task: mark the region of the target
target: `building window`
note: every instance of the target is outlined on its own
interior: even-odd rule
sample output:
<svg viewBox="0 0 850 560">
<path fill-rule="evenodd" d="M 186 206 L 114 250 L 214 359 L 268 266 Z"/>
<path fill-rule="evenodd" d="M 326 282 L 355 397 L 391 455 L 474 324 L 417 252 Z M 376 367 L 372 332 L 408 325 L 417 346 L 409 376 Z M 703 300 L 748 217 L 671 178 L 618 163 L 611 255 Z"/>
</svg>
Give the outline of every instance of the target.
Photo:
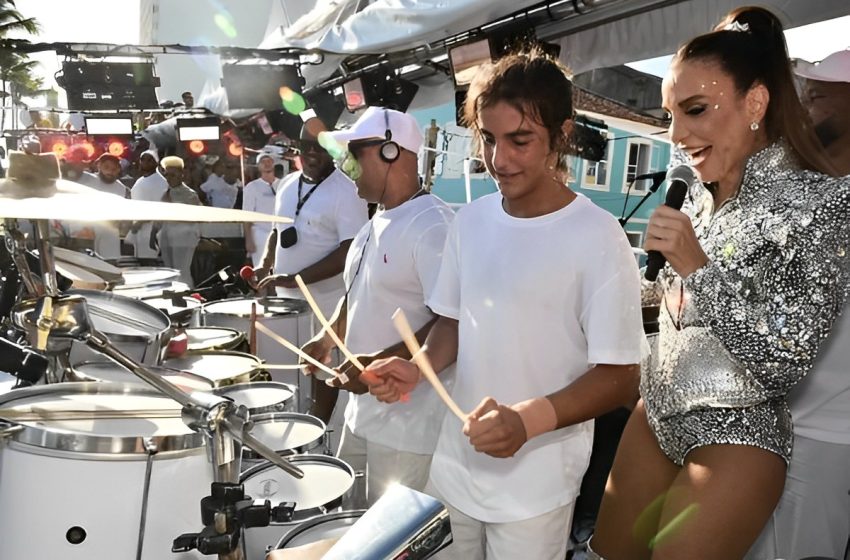
<svg viewBox="0 0 850 560">
<path fill-rule="evenodd" d="M 629 140 L 627 147 L 627 153 L 624 179 L 623 192 L 627 192 L 629 183 L 633 181 L 636 176 L 648 173 L 651 161 L 652 145 L 649 141 Z M 632 191 L 645 192 L 648 186 L 645 181 L 638 181 L 632 187 Z"/>
<path fill-rule="evenodd" d="M 610 171 L 608 163 L 610 160 L 613 147 L 613 136 L 609 135 L 606 147 L 605 158 L 597 162 L 591 161 L 585 161 L 583 177 L 581 183 L 584 188 L 596 190 L 608 190 L 609 179 Z"/>
<path fill-rule="evenodd" d="M 642 245 L 643 233 L 639 231 L 626 231 L 627 238 L 631 246 L 639 249 Z"/>
</svg>

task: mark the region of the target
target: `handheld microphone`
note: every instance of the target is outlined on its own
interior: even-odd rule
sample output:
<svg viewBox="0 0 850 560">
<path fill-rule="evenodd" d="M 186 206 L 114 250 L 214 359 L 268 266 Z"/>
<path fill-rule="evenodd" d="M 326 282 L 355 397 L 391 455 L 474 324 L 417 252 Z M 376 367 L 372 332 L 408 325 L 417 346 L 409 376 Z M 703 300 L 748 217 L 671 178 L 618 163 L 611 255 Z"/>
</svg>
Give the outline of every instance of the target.
<svg viewBox="0 0 850 560">
<path fill-rule="evenodd" d="M 688 165 L 682 164 L 672 168 L 667 172 L 666 177 L 668 184 L 668 189 L 664 204 L 669 207 L 677 210 L 681 209 L 686 195 L 689 189 L 697 180 L 694 170 Z M 644 274 L 644 278 L 649 281 L 655 281 L 661 269 L 667 261 L 664 255 L 658 251 L 652 250 L 648 252 L 646 269 Z"/>
</svg>

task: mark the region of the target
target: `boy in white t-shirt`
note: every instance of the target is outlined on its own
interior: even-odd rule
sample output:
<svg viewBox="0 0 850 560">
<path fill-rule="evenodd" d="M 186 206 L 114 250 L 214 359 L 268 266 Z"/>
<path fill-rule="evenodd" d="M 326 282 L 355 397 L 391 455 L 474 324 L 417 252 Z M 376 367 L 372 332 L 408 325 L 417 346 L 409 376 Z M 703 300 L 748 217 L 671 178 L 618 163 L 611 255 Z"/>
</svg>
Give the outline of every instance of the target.
<svg viewBox="0 0 850 560">
<path fill-rule="evenodd" d="M 347 255 L 344 277 L 347 291 L 337 316 L 331 321 L 338 334 L 345 337 L 346 346 L 365 363 L 387 356 L 410 357 L 392 323 L 392 314 L 401 307 L 422 341 L 436 318 L 425 302 L 431 294 L 439 270 L 446 233 L 454 214 L 444 202 L 421 188 L 418 173 L 418 153 L 422 143 L 422 134 L 414 117 L 394 110 L 371 106 L 350 129 L 327 134 L 336 142 L 347 146 L 347 157 L 340 166 L 354 180 L 361 199 L 379 205 L 377 213 L 356 235 Z M 367 388 L 358 378 L 359 370 L 347 361 L 339 368 L 350 380 L 343 385 L 334 379 L 334 385 L 350 391 L 345 417 L 345 427 L 338 455 L 357 470 L 366 471 L 366 496 L 369 504 L 373 504 L 393 481 L 421 491 L 427 482 L 432 456 L 445 410 L 432 387 L 425 385 L 416 388 L 404 407 L 379 402 L 366 392 Z M 327 361 L 334 346 L 329 334 L 323 333 L 305 346 L 305 351 L 318 359 Z"/>
<path fill-rule="evenodd" d="M 437 558 L 564 560 L 573 505 L 590 456 L 593 417 L 636 401 L 642 333 L 638 271 L 625 235 L 613 217 L 564 185 L 573 119 L 571 84 L 562 65 L 537 52 L 507 56 L 479 71 L 468 93 L 464 117 L 476 133 L 487 168 L 501 191 L 475 201 L 460 210 L 449 231 L 437 283 L 427 305 L 440 316 L 428 336 L 423 351 L 438 372 L 455 362 L 457 370 L 452 397 L 469 415 L 464 423 L 450 413 L 444 417 L 427 490 L 449 506 L 454 542 Z M 420 371 L 414 362 L 392 358 L 374 362 L 367 370 L 379 377 L 369 388 L 378 399 L 392 403 L 420 383 Z"/>
</svg>

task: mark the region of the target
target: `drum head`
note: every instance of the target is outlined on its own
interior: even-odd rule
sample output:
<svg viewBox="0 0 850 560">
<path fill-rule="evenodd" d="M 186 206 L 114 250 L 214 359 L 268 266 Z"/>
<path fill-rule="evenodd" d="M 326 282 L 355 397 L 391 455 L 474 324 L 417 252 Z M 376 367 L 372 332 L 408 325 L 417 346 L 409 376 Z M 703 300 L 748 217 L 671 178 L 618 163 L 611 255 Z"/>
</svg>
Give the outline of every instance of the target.
<svg viewBox="0 0 850 560">
<path fill-rule="evenodd" d="M 147 390 L 133 384 L 85 383 L 67 383 L 19 389 L 0 396 L 0 417 L 24 426 L 25 429 L 12 435 L 11 439 L 16 442 L 58 451 L 105 454 L 131 454 L 145 456 L 145 439 L 151 439 L 161 452 L 194 449 L 204 445 L 204 436 L 191 430 L 181 419 L 181 406 L 175 401 L 153 390 Z"/>
<path fill-rule="evenodd" d="M 320 455 L 300 455 L 287 458 L 304 472 L 303 479 L 296 479 L 279 468 L 267 462 L 259 465 L 245 472 L 241 477 L 241 481 L 245 488 L 245 493 L 255 500 L 267 499 L 274 504 L 285 502 L 296 502 L 296 512 L 328 507 L 341 499 L 353 484 L 354 474 L 350 466 L 337 458 Z"/>
<path fill-rule="evenodd" d="M 169 368 L 189 372 L 203 377 L 213 382 L 216 386 L 247 382 L 251 374 L 260 368 L 261 362 L 256 357 L 246 354 L 235 352 L 202 352 L 164 360 L 162 365 Z"/>
<path fill-rule="evenodd" d="M 326 539 L 337 539 L 342 537 L 360 518 L 366 510 L 353 510 L 348 511 L 329 513 L 304 521 L 290 531 L 278 542 L 276 549 L 288 549 L 311 544 Z"/>
<path fill-rule="evenodd" d="M 276 382 L 253 382 L 236 384 L 216 389 L 214 393 L 231 399 L 238 404 L 248 408 L 252 415 L 267 412 L 284 412 L 296 393 L 296 388 L 292 385 Z"/>
<path fill-rule="evenodd" d="M 192 327 L 185 330 L 188 340 L 188 352 L 198 352 L 218 350 L 229 350 L 234 348 L 239 345 L 244 338 L 244 335 L 234 329 L 219 327 Z"/>
<path fill-rule="evenodd" d="M 235 298 L 204 304 L 203 313 L 228 315 L 247 318 L 251 316 L 252 304 L 256 304 L 256 315 L 266 317 L 273 316 L 296 315 L 306 313 L 310 311 L 309 305 L 303 300 L 279 297 L 256 298 Z"/>
<path fill-rule="evenodd" d="M 153 284 L 165 283 L 179 279 L 180 275 L 179 270 L 170 268 L 150 267 L 131 267 L 121 269 L 123 280 L 122 287 L 139 286 L 149 286 Z"/>
<path fill-rule="evenodd" d="M 277 452 L 288 451 L 302 452 L 312 449 L 320 444 L 327 427 L 321 419 L 307 414 L 297 413 L 269 413 L 257 415 L 251 418 L 253 424 L 251 434 Z"/>
<path fill-rule="evenodd" d="M 73 366 L 74 373 L 80 380 L 87 381 L 136 384 L 146 388 L 150 386 L 143 380 L 125 368 L 113 362 L 88 362 Z M 203 377 L 190 373 L 162 367 L 149 366 L 145 368 L 186 392 L 199 391 L 211 391 L 214 386 L 213 382 Z"/>
</svg>

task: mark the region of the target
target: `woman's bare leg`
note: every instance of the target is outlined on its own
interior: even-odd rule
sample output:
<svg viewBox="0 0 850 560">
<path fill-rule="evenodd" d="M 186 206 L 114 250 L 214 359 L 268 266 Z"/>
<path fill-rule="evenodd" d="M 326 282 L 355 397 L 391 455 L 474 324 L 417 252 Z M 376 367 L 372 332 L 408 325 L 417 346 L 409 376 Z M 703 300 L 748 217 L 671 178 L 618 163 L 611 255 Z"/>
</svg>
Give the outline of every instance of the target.
<svg viewBox="0 0 850 560">
<path fill-rule="evenodd" d="M 598 516 L 592 542 L 593 550 L 607 560 L 633 560 L 650 558 L 651 550 L 648 545 L 656 533 L 666 493 L 680 469 L 663 454 L 648 424 L 644 407 L 641 400 L 633 412 L 624 430 L 608 480 Z"/>
<path fill-rule="evenodd" d="M 695 449 L 688 454 L 683 467 L 674 482 L 663 506 L 659 532 L 654 543 L 653 560 L 694 559 L 734 559 L 743 557 L 758 536 L 781 496 L 786 474 L 786 464 L 781 457 L 771 452 L 751 446 L 739 445 L 712 445 Z"/>
</svg>

